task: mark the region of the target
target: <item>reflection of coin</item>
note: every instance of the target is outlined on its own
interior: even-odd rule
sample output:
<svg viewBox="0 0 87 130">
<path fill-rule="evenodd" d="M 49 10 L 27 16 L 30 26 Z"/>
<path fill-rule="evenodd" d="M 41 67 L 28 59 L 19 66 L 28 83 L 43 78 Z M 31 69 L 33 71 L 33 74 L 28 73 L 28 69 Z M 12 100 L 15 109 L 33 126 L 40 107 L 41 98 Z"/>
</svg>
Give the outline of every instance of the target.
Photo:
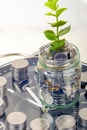
<svg viewBox="0 0 87 130">
<path fill-rule="evenodd" d="M 82 73 L 81 74 L 81 81 L 83 82 L 87 82 L 87 71 Z"/>
<path fill-rule="evenodd" d="M 70 58 L 74 58 L 76 54 L 76 50 L 74 49 L 73 48 L 70 52 Z"/>
<path fill-rule="evenodd" d="M 65 129 L 70 130 L 72 130 L 70 129 L 75 130 L 76 128 L 76 122 L 74 118 L 75 117 L 73 117 L 69 115 L 61 115 L 63 116 L 59 116 L 56 120 L 56 125 L 58 129 L 59 130 L 67 130 Z"/>
<path fill-rule="evenodd" d="M 30 122 L 30 128 L 33 130 L 48 130 L 50 126 L 49 127 L 49 122 L 45 119 L 41 118 L 37 118 L 33 120 Z"/>
<path fill-rule="evenodd" d="M 46 112 L 42 114 L 42 118 L 47 119 L 51 125 L 53 122 L 53 118 L 50 113 Z"/>
<path fill-rule="evenodd" d="M 82 108 L 79 112 L 79 123 L 82 125 L 87 127 L 87 108 Z"/>
<path fill-rule="evenodd" d="M 0 130 L 5 130 L 5 126 L 0 120 Z"/>
<path fill-rule="evenodd" d="M 41 94 L 46 103 L 51 104 L 53 103 L 53 98 L 49 92 L 47 92 L 43 91 Z"/>
<path fill-rule="evenodd" d="M 68 86 L 65 86 L 63 90 L 66 95 L 69 96 L 71 95 L 71 86 L 67 85 Z"/>
</svg>

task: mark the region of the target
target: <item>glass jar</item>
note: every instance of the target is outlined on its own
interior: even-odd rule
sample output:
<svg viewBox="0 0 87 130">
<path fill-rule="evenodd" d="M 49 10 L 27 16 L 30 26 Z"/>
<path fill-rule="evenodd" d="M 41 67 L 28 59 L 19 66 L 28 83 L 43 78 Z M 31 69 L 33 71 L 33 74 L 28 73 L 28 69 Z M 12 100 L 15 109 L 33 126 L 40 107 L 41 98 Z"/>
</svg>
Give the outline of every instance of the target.
<svg viewBox="0 0 87 130">
<path fill-rule="evenodd" d="M 60 50 L 57 52 L 53 51 L 49 51 L 50 45 L 47 44 L 47 45 L 41 47 L 39 53 L 39 57 L 37 65 L 38 75 L 38 84 L 39 82 L 38 89 L 38 95 L 40 99 L 44 106 L 45 106 L 51 110 L 68 108 L 75 105 L 79 100 L 80 92 L 80 86 L 81 80 L 80 82 L 81 72 L 81 67 L 80 56 L 78 48 L 74 45 L 70 43 L 67 42 L 64 47 L 64 48 Z"/>
</svg>

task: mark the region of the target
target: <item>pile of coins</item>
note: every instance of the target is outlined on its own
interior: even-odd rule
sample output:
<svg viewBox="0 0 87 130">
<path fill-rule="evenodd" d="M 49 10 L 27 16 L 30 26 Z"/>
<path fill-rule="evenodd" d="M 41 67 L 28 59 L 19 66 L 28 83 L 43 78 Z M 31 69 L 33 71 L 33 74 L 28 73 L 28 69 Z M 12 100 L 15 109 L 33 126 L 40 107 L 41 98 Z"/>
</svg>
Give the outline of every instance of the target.
<svg viewBox="0 0 87 130">
<path fill-rule="evenodd" d="M 21 59 L 17 59 L 19 60 L 14 60 L 12 63 L 12 78 L 16 81 L 23 81 L 28 79 L 29 78 L 28 71 L 29 64 L 27 60 Z"/>
<path fill-rule="evenodd" d="M 6 103 L 8 103 L 4 101 L 6 100 L 4 100 L 6 96 L 6 92 L 7 88 L 6 87 L 7 83 L 7 79 L 5 77 L 1 76 L 0 77 L 0 117 L 4 115 L 5 111 Z"/>
<path fill-rule="evenodd" d="M 0 77 L 0 97 L 4 97 L 6 94 L 6 89 L 7 79 L 5 77 L 1 76 Z"/>
<path fill-rule="evenodd" d="M 26 122 L 27 118 L 25 114 L 22 112 L 17 111 L 19 112 L 14 112 L 10 113 L 7 117 L 7 130 L 26 130 Z"/>
<path fill-rule="evenodd" d="M 3 99 L 1 97 L 0 99 L 0 118 L 3 114 L 4 116 L 5 110 L 5 103 Z"/>
</svg>

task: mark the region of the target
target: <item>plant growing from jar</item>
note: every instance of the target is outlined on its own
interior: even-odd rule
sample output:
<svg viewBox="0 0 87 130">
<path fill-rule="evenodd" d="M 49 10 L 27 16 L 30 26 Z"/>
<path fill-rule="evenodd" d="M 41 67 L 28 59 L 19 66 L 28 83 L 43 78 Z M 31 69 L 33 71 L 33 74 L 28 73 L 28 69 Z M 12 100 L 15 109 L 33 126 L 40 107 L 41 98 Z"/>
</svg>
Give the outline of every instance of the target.
<svg viewBox="0 0 87 130">
<path fill-rule="evenodd" d="M 45 7 L 46 6 L 52 11 L 45 14 L 48 16 L 56 17 L 55 18 L 56 21 L 55 22 L 51 22 L 47 23 L 50 24 L 52 28 L 53 27 L 54 27 L 56 31 L 55 32 L 51 30 L 45 30 L 44 33 L 47 39 L 49 39 L 51 41 L 50 44 L 50 50 L 53 51 L 57 51 L 63 48 L 65 44 L 65 39 L 62 38 L 61 40 L 61 37 L 70 31 L 71 26 L 70 25 L 60 30 L 61 26 L 64 26 L 67 22 L 68 21 L 61 20 L 59 19 L 61 14 L 68 8 L 59 8 L 59 5 L 57 4 L 58 0 L 49 0 L 45 3 Z"/>
<path fill-rule="evenodd" d="M 70 107 L 77 104 L 79 100 L 80 81 L 81 69 L 80 56 L 78 48 L 73 44 L 72 44 L 69 42 L 64 38 L 61 37 L 66 34 L 70 31 L 71 27 L 71 25 L 67 26 L 65 26 L 67 23 L 67 21 L 61 20 L 60 19 L 61 14 L 68 8 L 60 8 L 58 4 L 59 0 L 47 0 L 47 2 L 46 1 L 45 6 L 49 8 L 50 10 L 51 11 L 46 13 L 47 16 L 51 16 L 55 18 L 55 22 L 50 22 L 48 23 L 51 27 L 55 29 L 55 31 L 49 29 L 44 31 L 44 33 L 47 39 L 50 40 L 50 43 L 43 46 L 39 49 L 39 56 L 37 65 L 38 75 L 38 84 L 39 82 L 38 89 L 38 95 L 43 105 L 47 107 L 50 110 L 48 111 L 55 109 L 53 110 L 66 109 Z M 61 28 L 62 26 L 62 30 Z"/>
</svg>

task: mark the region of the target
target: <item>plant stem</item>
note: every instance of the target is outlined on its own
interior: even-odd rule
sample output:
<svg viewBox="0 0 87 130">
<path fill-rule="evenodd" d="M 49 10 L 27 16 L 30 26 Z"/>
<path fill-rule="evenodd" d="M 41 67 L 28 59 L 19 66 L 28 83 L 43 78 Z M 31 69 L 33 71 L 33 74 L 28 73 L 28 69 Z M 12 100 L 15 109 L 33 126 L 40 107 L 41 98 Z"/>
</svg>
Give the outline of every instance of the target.
<svg viewBox="0 0 87 130">
<path fill-rule="evenodd" d="M 56 29 L 57 36 L 57 40 L 59 40 L 58 31 L 58 26 Z M 58 17 L 56 15 L 56 22 L 58 22 Z"/>
</svg>

